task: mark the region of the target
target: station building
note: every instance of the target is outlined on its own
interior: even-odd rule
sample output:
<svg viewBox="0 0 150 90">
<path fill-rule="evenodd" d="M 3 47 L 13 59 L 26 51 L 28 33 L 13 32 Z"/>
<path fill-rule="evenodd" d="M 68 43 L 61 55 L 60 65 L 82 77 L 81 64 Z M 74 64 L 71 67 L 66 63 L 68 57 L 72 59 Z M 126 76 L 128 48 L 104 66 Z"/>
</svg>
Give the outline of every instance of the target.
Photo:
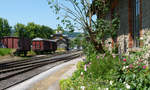
<svg viewBox="0 0 150 90">
<path fill-rule="evenodd" d="M 150 0 L 112 0 L 111 3 L 110 17 L 113 18 L 113 14 L 115 13 L 119 16 L 120 22 L 120 27 L 118 31 L 117 32 L 117 38 L 116 42 L 119 46 L 119 52 L 124 53 L 130 51 L 139 49 L 143 44 L 144 42 L 140 39 L 143 39 L 144 34 L 149 31 L 150 32 Z M 113 39 L 112 41 L 112 45 L 114 43 Z"/>
</svg>

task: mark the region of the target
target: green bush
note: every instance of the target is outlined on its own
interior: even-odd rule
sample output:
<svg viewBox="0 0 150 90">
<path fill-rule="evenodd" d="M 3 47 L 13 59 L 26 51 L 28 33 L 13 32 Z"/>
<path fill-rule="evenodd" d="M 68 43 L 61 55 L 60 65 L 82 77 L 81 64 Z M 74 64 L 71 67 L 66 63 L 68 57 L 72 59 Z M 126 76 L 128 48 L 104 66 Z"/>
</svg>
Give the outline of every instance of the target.
<svg viewBox="0 0 150 90">
<path fill-rule="evenodd" d="M 70 90 L 71 84 L 71 82 L 70 77 L 69 79 L 63 80 L 60 81 L 60 86 L 61 90 Z"/>
<path fill-rule="evenodd" d="M 86 90 L 103 90 L 107 88 L 111 90 L 128 90 L 126 89 L 135 90 L 150 90 L 150 69 L 148 65 L 145 62 L 149 60 L 143 58 L 142 56 L 145 51 L 145 50 L 142 52 L 137 52 L 133 53 L 128 56 L 124 55 L 118 56 L 109 52 L 109 51 L 104 54 L 101 54 L 95 51 L 92 45 L 88 43 L 85 43 L 87 46 L 84 47 L 84 52 L 86 56 L 86 60 L 83 61 L 85 62 L 79 62 L 77 65 L 77 69 L 73 74 L 71 78 L 64 80 L 60 83 L 61 88 L 64 88 L 61 90 L 71 90 L 69 89 L 76 90 L 82 90 L 83 87 Z"/>
<path fill-rule="evenodd" d="M 120 68 L 120 70 L 115 74 L 117 74 L 117 78 L 115 79 L 113 79 L 113 85 L 110 86 L 110 88 L 115 88 L 120 89 L 120 88 L 124 89 L 137 90 L 149 90 L 150 82 L 149 83 L 150 79 L 150 72 L 148 67 L 141 59 L 137 60 L 128 59 L 122 64 L 120 64 L 124 67 Z M 132 61 L 134 62 L 131 62 Z"/>
<path fill-rule="evenodd" d="M 0 48 L 0 56 L 2 56 L 6 55 L 11 54 L 12 50 L 7 48 Z"/>
<path fill-rule="evenodd" d="M 71 90 L 69 89 L 73 88 L 73 90 L 81 90 L 84 86 L 85 90 L 101 90 L 107 88 L 111 89 L 112 90 L 121 89 L 125 90 L 129 89 L 136 90 L 142 90 L 143 88 L 146 90 L 150 89 L 149 87 L 150 85 L 150 72 L 148 66 L 145 65 L 143 61 L 132 59 L 126 56 L 123 56 L 120 60 L 118 56 L 113 57 L 115 56 L 112 54 L 108 54 L 91 54 L 92 56 L 93 57 L 87 56 L 90 60 L 88 60 L 84 62 L 80 62 L 77 64 L 77 68 L 79 68 L 73 73 L 72 77 L 61 81 L 60 84 L 62 90 Z"/>
</svg>

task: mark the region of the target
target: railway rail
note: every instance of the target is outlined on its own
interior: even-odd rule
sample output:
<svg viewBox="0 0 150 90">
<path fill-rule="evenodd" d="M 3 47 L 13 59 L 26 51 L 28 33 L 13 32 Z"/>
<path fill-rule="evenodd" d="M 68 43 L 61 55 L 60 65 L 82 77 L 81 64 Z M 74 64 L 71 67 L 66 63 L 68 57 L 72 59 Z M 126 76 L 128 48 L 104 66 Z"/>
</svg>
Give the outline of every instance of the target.
<svg viewBox="0 0 150 90">
<path fill-rule="evenodd" d="M 14 85 L 24 81 L 36 75 L 57 65 L 73 59 L 78 57 L 81 56 L 81 51 L 77 52 L 72 52 L 61 55 L 56 55 L 49 57 L 33 58 L 32 58 L 29 60 L 13 61 L 0 63 L 0 90 L 5 90 L 5 89 L 10 87 Z"/>
</svg>

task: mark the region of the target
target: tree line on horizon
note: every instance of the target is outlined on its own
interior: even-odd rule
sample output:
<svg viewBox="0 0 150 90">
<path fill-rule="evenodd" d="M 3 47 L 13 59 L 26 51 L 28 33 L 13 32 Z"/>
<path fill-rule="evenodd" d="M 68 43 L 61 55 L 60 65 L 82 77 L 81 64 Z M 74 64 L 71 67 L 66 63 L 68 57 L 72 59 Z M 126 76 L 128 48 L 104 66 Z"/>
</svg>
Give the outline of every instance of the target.
<svg viewBox="0 0 150 90">
<path fill-rule="evenodd" d="M 30 22 L 26 25 L 19 23 L 18 23 L 12 27 L 13 26 L 10 26 L 7 19 L 1 18 L 0 19 L 0 38 L 4 37 L 5 36 L 14 36 L 21 37 L 25 37 L 33 39 L 33 38 L 38 37 L 48 39 L 50 38 L 50 35 L 54 34 L 54 30 L 48 26 L 35 24 L 34 22 Z"/>
</svg>

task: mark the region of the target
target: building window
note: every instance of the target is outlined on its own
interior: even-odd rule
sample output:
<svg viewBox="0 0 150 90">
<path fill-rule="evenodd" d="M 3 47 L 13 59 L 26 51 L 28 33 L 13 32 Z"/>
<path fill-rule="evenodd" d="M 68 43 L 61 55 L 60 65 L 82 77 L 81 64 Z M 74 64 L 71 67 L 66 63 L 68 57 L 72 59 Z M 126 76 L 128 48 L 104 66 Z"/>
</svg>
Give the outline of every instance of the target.
<svg viewBox="0 0 150 90">
<path fill-rule="evenodd" d="M 133 17 L 133 29 L 132 34 L 134 45 L 132 46 L 137 47 L 141 46 L 140 45 L 140 39 L 139 41 L 140 33 L 140 0 L 133 0 L 133 6 L 132 4 L 133 8 L 132 7 L 133 11 L 133 15 L 132 13 Z"/>
</svg>

